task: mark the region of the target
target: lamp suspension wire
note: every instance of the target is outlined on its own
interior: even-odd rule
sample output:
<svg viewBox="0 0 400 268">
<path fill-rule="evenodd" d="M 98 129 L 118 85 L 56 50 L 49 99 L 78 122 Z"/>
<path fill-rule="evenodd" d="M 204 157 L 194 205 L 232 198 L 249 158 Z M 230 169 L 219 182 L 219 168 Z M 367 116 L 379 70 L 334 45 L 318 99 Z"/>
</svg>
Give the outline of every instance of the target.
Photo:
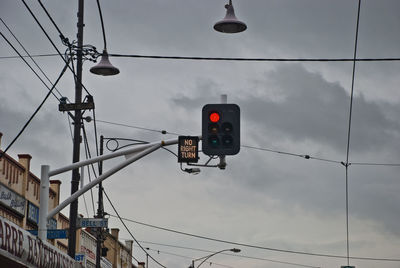
<svg viewBox="0 0 400 268">
<path fill-rule="evenodd" d="M 100 4 L 100 0 L 95 1 L 97 2 L 98 10 L 99 10 L 99 14 L 101 22 L 102 31 L 104 46 L 104 50 L 107 50 L 106 42 L 106 38 L 105 31 L 104 22 L 102 14 L 102 12 Z"/>
<path fill-rule="evenodd" d="M 350 266 L 349 241 L 349 177 L 348 170 L 349 166 L 350 140 L 351 136 L 352 114 L 353 110 L 354 92 L 354 88 L 355 76 L 356 66 L 357 52 L 358 42 L 359 24 L 360 16 L 361 0 L 358 0 L 357 19 L 356 24 L 355 39 L 354 48 L 353 61 L 352 78 L 351 87 L 350 100 L 349 115 L 348 126 L 347 141 L 346 156 L 345 169 L 346 181 L 345 179 L 346 187 L 346 242 L 347 262 L 347 266 Z"/>
</svg>

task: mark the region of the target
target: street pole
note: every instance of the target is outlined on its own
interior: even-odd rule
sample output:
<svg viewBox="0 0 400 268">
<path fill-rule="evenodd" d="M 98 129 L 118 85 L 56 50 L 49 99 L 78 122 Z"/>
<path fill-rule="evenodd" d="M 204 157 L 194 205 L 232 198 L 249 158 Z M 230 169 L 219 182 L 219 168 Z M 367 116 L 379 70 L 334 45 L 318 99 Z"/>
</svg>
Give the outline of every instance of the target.
<svg viewBox="0 0 400 268">
<path fill-rule="evenodd" d="M 223 252 L 230 251 L 236 253 L 240 252 L 242 250 L 235 248 L 231 248 L 233 249 L 227 249 L 221 250 L 217 252 L 211 254 L 197 259 L 192 260 L 192 265 L 188 267 L 191 268 L 195 268 L 195 261 L 203 260 L 202 261 L 197 267 L 198 268 L 206 261 L 212 257 Z"/>
<path fill-rule="evenodd" d="M 100 268 L 101 256 L 101 248 L 103 236 L 102 233 L 102 228 L 98 228 L 97 233 L 96 257 L 96 268 Z M 103 191 L 102 182 L 99 183 L 98 194 L 98 203 L 97 218 L 103 218 L 104 214 L 103 199 Z M 104 138 L 102 134 L 100 137 L 100 155 L 103 155 L 103 150 Z M 99 161 L 99 176 L 102 175 L 103 167 L 103 161 Z"/>
<path fill-rule="evenodd" d="M 77 40 L 77 60 L 76 67 L 75 90 L 75 104 L 80 104 L 82 100 L 82 58 L 83 36 L 83 31 L 84 23 L 83 19 L 84 9 L 84 0 L 78 0 L 78 11 L 77 15 L 78 19 L 77 29 L 78 27 Z M 78 201 L 77 199 L 71 203 L 70 209 L 69 220 L 68 254 L 70 257 L 75 258 L 76 244 L 76 225 L 78 210 Z M 81 110 L 76 109 L 74 115 L 74 128 L 73 151 L 73 163 L 79 162 L 80 158 L 81 129 L 81 116 L 82 118 Z M 74 169 L 72 172 L 71 191 L 71 195 L 78 191 L 80 178 L 79 169 Z"/>
<path fill-rule="evenodd" d="M 42 165 L 41 168 L 41 172 L 40 193 L 40 204 L 39 217 L 38 236 L 42 241 L 46 241 L 47 237 L 47 215 L 48 211 L 49 195 L 49 175 L 48 175 L 50 167 L 47 165 Z"/>
<path fill-rule="evenodd" d="M 219 155 L 220 161 L 218 165 L 219 168 L 221 169 L 225 169 L 227 164 L 226 161 L 226 156 L 224 155 L 220 156 Z M 222 94 L 221 97 L 221 104 L 227 104 L 227 96 L 226 94 Z"/>
</svg>

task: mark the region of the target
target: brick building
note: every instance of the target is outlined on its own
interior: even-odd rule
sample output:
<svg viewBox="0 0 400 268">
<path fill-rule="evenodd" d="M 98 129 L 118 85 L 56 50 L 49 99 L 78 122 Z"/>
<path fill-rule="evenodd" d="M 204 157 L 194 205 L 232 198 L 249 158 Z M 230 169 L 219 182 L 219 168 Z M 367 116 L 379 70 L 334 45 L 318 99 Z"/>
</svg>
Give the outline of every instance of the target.
<svg viewBox="0 0 400 268">
<path fill-rule="evenodd" d="M 30 164 L 32 157 L 28 154 L 19 154 L 17 161 L 8 154 L 4 154 L 0 159 L 0 221 L 8 226 L 15 224 L 14 230 L 38 230 L 40 195 L 40 179 L 30 171 Z M 128 268 L 135 267 L 132 263 L 132 242 L 129 242 L 125 245 L 118 241 L 118 229 L 112 229 L 112 234 L 106 233 L 106 239 L 104 244 L 108 249 L 107 255 L 102 261 L 101 267 L 110 268 Z M 82 258 L 76 263 L 81 263 L 83 267 L 95 267 L 96 251 L 96 237 L 89 232 L 91 230 L 79 229 L 77 235 L 76 255 Z M 50 180 L 49 201 L 49 211 L 56 207 L 60 202 L 60 196 L 61 180 Z M 60 212 L 54 218 L 49 220 L 48 225 L 48 229 L 68 229 L 69 225 L 69 219 Z M 67 253 L 68 239 L 46 239 L 48 243 L 61 252 Z M 0 267 L 7 262 L 12 261 L 13 256 L 9 256 L 9 252 L 0 250 Z M 0 225 L 0 245 L 4 245 L 6 233 Z M 15 260 L 20 263 L 18 267 L 38 267 L 32 263 L 26 266 L 19 260 Z M 0 131 L 0 151 L 2 154 L 1 145 L 2 133 Z M 27 237 L 25 240 L 32 239 L 29 235 L 23 234 Z M 10 231 L 9 237 L 12 242 L 12 235 Z"/>
</svg>

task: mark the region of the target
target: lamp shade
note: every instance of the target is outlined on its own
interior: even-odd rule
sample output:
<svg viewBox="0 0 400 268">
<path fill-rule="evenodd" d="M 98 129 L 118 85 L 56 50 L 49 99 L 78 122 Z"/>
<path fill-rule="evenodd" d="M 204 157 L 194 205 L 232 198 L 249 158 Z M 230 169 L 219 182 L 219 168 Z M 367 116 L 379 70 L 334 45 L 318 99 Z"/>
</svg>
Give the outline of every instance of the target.
<svg viewBox="0 0 400 268">
<path fill-rule="evenodd" d="M 225 7 L 227 10 L 225 18 L 215 23 L 214 28 L 217 31 L 225 33 L 238 33 L 243 31 L 247 29 L 247 27 L 245 23 L 241 21 L 238 20 L 235 15 L 234 10 L 232 3 L 232 1 L 230 0 L 229 4 L 225 5 Z"/>
<path fill-rule="evenodd" d="M 112 65 L 109 60 L 108 54 L 106 50 L 103 50 L 103 51 L 100 62 L 96 65 L 90 68 L 90 72 L 94 74 L 106 76 L 109 76 L 119 74 L 119 69 Z"/>
</svg>

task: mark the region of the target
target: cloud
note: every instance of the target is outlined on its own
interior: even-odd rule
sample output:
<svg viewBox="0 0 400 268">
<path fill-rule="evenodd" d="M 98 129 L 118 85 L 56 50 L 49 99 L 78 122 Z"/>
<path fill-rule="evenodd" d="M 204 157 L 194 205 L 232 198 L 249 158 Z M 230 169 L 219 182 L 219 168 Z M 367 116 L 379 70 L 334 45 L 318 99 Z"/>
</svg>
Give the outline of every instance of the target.
<svg viewBox="0 0 400 268">
<path fill-rule="evenodd" d="M 252 126 L 244 133 L 243 142 L 248 139 L 273 136 L 277 141 L 287 139 L 293 142 L 305 142 L 310 141 L 317 144 L 321 147 L 328 147 L 341 153 L 346 151 L 349 116 L 350 92 L 337 82 L 327 82 L 321 74 L 309 71 L 299 64 L 287 64 L 278 66 L 275 70 L 266 73 L 262 80 L 252 81 L 256 94 L 246 96 L 237 101 L 242 110 L 242 118 L 243 124 Z M 388 111 L 394 110 L 396 106 L 382 101 L 378 102 L 373 102 L 365 99 L 362 93 L 355 92 L 354 96 L 353 107 L 351 150 L 355 153 L 360 153 L 391 148 L 387 145 L 394 143 L 400 133 L 400 124 L 388 115 Z M 191 110 L 194 103 L 204 103 L 208 100 L 204 97 L 208 95 L 217 87 L 215 83 L 208 81 L 207 83 L 197 84 L 199 94 L 194 97 L 182 95 L 172 100 L 176 106 Z M 254 126 L 256 131 L 251 131 Z"/>
<path fill-rule="evenodd" d="M 299 64 L 286 64 L 266 73 L 263 80 L 253 81 L 255 95 L 240 99 L 238 103 L 242 110 L 242 124 L 247 126 L 242 136 L 242 144 L 257 144 L 262 147 L 266 145 L 290 152 L 306 152 L 312 154 L 322 151 L 325 157 L 340 156 L 339 160 L 345 160 L 349 107 L 350 99 L 349 92 L 338 83 L 326 81 L 321 74 L 309 71 Z M 250 149 L 242 148 L 239 157 L 228 157 L 229 176 L 246 189 L 268 196 L 290 211 L 295 213 L 297 205 L 324 218 L 344 214 L 344 169 L 343 165 L 317 162 L 289 156 L 280 156 L 265 152 L 256 152 Z M 392 148 L 400 132 L 399 124 L 389 114 L 396 106 L 382 101 L 373 102 L 366 100 L 363 95 L 356 93 L 354 97 L 351 144 L 351 156 L 359 160 L 373 154 L 375 162 L 389 159 L 381 156 L 386 154 L 395 155 L 397 150 Z M 387 201 L 397 203 L 391 199 L 385 201 L 370 197 L 366 199 L 366 194 L 355 189 L 351 196 L 352 200 L 363 200 L 354 204 L 354 216 L 364 218 L 371 218 L 378 222 L 383 222 L 381 213 L 386 214 L 383 209 L 371 210 L 381 212 L 376 214 L 368 210 L 368 204 L 375 203 L 374 207 L 384 207 Z M 195 103 L 204 103 L 205 99 L 203 94 L 189 97 L 182 95 L 172 99 L 175 105 L 192 113 Z M 355 179 L 365 186 L 374 188 L 376 177 L 365 175 L 354 174 Z M 216 84 L 211 81 L 197 84 L 198 92 L 207 93 L 212 92 Z M 394 226 L 398 220 L 388 214 L 384 224 L 388 230 L 397 233 Z M 388 187 L 386 182 L 378 183 L 377 187 Z M 386 175 L 389 179 L 395 175 L 389 171 Z M 248 164 L 243 166 L 243 161 Z"/>
</svg>

